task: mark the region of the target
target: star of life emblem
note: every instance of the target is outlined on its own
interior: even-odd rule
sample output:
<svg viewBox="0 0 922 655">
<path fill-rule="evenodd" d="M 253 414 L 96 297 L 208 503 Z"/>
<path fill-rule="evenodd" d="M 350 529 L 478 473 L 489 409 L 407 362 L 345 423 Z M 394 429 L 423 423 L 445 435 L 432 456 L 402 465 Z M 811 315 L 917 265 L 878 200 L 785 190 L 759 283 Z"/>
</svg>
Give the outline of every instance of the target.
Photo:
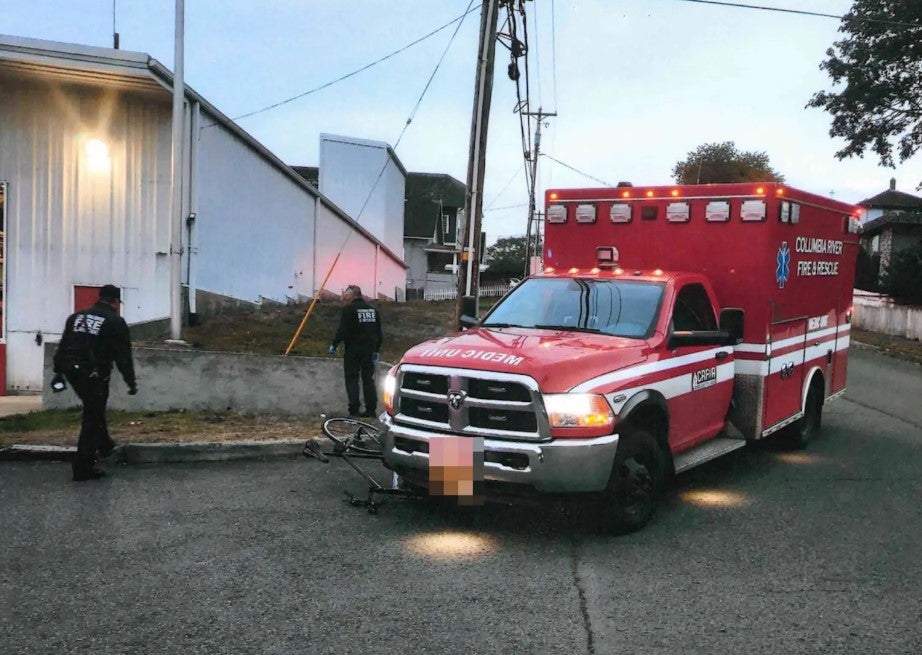
<svg viewBox="0 0 922 655">
<path fill-rule="evenodd" d="M 790 276 L 790 251 L 787 242 L 782 242 L 782 243 L 777 254 L 777 259 L 776 278 L 779 288 L 783 289 Z"/>
</svg>

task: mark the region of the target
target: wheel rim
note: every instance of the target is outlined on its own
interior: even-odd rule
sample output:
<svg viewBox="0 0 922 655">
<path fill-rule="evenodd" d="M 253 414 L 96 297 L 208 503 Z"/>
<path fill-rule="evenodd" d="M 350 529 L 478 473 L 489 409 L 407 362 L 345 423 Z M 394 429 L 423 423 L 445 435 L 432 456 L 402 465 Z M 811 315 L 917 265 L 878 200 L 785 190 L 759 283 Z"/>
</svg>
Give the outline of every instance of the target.
<svg viewBox="0 0 922 655">
<path fill-rule="evenodd" d="M 626 512 L 637 515 L 641 515 L 647 512 L 652 505 L 654 492 L 653 478 L 648 467 L 640 461 L 634 457 L 629 457 L 621 466 L 618 473 L 618 483 L 616 489 L 618 503 Z"/>
</svg>

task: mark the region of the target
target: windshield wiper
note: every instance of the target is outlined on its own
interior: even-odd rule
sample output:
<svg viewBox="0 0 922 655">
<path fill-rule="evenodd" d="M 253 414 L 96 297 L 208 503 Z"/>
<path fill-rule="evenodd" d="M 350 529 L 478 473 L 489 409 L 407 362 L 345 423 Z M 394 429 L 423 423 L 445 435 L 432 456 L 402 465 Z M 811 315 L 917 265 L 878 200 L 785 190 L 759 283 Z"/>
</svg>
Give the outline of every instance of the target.
<svg viewBox="0 0 922 655">
<path fill-rule="evenodd" d="M 589 328 L 570 325 L 537 324 L 533 326 L 536 329 L 544 329 L 566 331 L 571 331 L 591 333 L 600 333 L 601 330 Z"/>
<path fill-rule="evenodd" d="M 480 327 L 487 328 L 519 328 L 528 327 L 522 325 L 507 323 L 491 323 L 487 324 L 481 324 Z"/>
</svg>

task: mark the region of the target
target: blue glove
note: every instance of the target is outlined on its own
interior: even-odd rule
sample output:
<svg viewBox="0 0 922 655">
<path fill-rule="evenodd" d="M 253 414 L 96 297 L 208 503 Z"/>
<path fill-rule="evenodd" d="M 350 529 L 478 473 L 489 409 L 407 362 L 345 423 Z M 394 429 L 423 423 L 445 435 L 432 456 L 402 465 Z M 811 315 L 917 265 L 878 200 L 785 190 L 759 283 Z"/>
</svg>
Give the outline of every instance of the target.
<svg viewBox="0 0 922 655">
<path fill-rule="evenodd" d="M 380 360 L 380 354 L 376 352 L 374 352 L 372 358 L 373 364 L 378 364 Z"/>
<path fill-rule="evenodd" d="M 329 354 L 334 355 L 336 354 L 336 346 L 332 345 L 330 345 L 328 349 Z"/>
</svg>

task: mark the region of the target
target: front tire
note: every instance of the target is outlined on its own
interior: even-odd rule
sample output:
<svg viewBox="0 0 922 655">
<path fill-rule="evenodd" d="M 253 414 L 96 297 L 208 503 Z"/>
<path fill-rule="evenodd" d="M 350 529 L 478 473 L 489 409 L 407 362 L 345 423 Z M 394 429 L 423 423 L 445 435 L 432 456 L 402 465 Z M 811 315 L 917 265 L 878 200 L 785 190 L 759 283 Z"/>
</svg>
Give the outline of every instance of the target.
<svg viewBox="0 0 922 655">
<path fill-rule="evenodd" d="M 617 534 L 627 534 L 641 529 L 653 518 L 664 485 L 665 473 L 665 461 L 660 447 L 652 435 L 645 430 L 637 429 L 623 435 L 617 450 L 608 486 L 601 498 L 599 508 L 602 527 Z"/>
<path fill-rule="evenodd" d="M 789 448 L 797 450 L 805 449 L 811 440 L 816 438 L 821 429 L 823 405 L 824 401 L 822 385 L 814 383 L 809 389 L 805 404 L 803 417 L 790 426 L 785 435 L 785 443 Z"/>
</svg>

